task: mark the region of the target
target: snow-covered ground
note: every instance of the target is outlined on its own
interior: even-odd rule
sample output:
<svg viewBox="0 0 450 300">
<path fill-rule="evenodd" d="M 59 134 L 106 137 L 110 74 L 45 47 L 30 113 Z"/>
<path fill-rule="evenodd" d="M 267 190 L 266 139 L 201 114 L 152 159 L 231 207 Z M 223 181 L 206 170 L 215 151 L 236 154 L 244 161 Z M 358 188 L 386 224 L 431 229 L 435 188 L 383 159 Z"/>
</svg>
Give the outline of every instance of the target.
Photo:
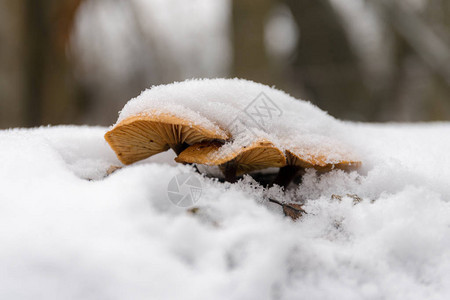
<svg viewBox="0 0 450 300">
<path fill-rule="evenodd" d="M 320 176 L 310 169 L 298 189 L 285 196 L 305 199 L 307 215 L 295 222 L 285 217 L 278 206 L 267 201 L 264 190 L 249 177 L 232 185 L 200 177 L 202 192 L 195 214 L 174 205 L 168 200 L 167 185 L 176 174 L 195 173 L 190 166 L 175 165 L 170 151 L 121 169 L 105 177 L 108 167 L 121 164 L 102 137 L 108 128 L 71 126 L 5 130 L 0 133 L 0 299 L 297 299 L 450 299 L 450 123 L 420 124 L 371 124 L 339 123 L 345 129 L 347 141 L 357 148 L 363 161 L 363 168 L 357 172 L 347 173 L 336 170 Z M 356 194 L 364 200 L 355 205 L 348 194 Z M 280 198 L 280 192 L 273 189 L 272 194 Z M 342 195 L 341 202 L 331 195 Z"/>
</svg>

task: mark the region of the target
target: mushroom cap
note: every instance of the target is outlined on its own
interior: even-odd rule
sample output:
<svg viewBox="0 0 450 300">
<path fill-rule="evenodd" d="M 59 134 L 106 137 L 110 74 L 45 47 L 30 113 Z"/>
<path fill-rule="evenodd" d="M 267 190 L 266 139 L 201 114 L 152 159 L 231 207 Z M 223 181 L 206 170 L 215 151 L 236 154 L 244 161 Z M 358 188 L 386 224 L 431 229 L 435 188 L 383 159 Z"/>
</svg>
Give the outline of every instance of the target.
<svg viewBox="0 0 450 300">
<path fill-rule="evenodd" d="M 286 165 L 286 159 L 282 151 L 276 147 L 269 141 L 262 140 L 256 141 L 247 146 L 239 147 L 236 149 L 231 148 L 223 150 L 223 144 L 216 142 L 204 142 L 192 145 L 182 152 L 174 159 L 178 162 L 185 163 L 194 163 L 214 166 L 218 165 L 223 171 L 226 163 L 233 161 L 236 165 L 236 175 L 241 175 L 253 171 L 271 167 L 281 167 Z"/>
<path fill-rule="evenodd" d="M 361 166 L 361 161 L 359 161 L 353 153 L 339 145 L 340 146 L 335 148 L 329 147 L 297 147 L 288 149 L 285 151 L 287 164 L 297 166 L 304 168 L 313 168 L 322 171 L 329 171 L 333 169 L 354 170 Z"/>
<path fill-rule="evenodd" d="M 129 164 L 149 157 L 156 154 L 181 145 L 185 143 L 189 145 L 204 141 L 221 140 L 225 140 L 229 138 L 229 134 L 216 126 L 211 126 L 207 128 L 196 124 L 190 120 L 179 117 L 169 113 L 160 112 L 156 113 L 149 112 L 128 117 L 117 124 L 109 131 L 105 135 L 105 139 L 114 151 L 121 162 L 125 164 Z"/>
</svg>

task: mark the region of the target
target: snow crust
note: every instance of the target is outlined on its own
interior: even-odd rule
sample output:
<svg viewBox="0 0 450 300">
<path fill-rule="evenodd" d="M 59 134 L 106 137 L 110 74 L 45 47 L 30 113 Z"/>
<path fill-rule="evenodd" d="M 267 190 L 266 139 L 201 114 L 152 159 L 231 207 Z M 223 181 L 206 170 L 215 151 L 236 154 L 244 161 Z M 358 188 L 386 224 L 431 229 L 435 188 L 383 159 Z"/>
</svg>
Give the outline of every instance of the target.
<svg viewBox="0 0 450 300">
<path fill-rule="evenodd" d="M 277 188 L 266 191 L 249 176 L 232 186 L 198 175 L 203 186 L 196 214 L 171 204 L 167 196 L 167 185 L 176 174 L 195 173 L 189 166 L 175 165 L 171 151 L 125 167 L 104 178 L 109 166 L 121 165 L 102 137 L 108 128 L 74 126 L 3 130 L 0 135 L 0 299 L 298 299 L 448 299 L 450 295 L 450 169 L 450 123 L 418 124 L 365 124 L 338 122 L 307 103 L 300 103 L 292 111 L 304 107 L 313 116 L 325 121 L 319 131 L 336 123 L 348 143 L 359 152 L 364 162 L 362 170 L 346 173 L 337 169 L 321 176 L 309 169 L 301 185 L 285 195 Z M 279 200 L 303 199 L 308 214 L 296 223 L 284 217 L 280 207 L 266 200 L 269 195 Z M 123 116 L 138 108 L 137 103 L 124 108 Z M 215 109 L 204 103 L 202 112 Z M 354 205 L 355 196 L 347 195 L 356 195 L 363 200 Z M 233 105 L 227 104 L 222 108 L 232 111 Z M 226 123 L 228 116 L 218 122 Z M 286 95 L 275 91 L 282 98 Z"/>
</svg>

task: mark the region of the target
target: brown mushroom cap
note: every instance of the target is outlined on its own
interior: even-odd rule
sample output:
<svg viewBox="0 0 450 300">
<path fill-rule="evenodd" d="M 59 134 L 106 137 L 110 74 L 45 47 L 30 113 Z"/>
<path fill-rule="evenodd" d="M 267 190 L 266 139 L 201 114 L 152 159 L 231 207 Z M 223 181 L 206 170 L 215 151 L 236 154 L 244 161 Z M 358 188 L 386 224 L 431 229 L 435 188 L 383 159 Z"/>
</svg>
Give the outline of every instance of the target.
<svg viewBox="0 0 450 300">
<path fill-rule="evenodd" d="M 304 168 L 314 168 L 321 171 L 328 171 L 334 169 L 334 168 L 346 170 L 351 170 L 356 169 L 361 166 L 361 161 L 353 158 L 353 154 L 344 152 L 330 153 L 324 149 L 293 148 L 295 149 L 289 149 L 285 151 L 286 157 L 287 165 L 296 166 Z"/>
<path fill-rule="evenodd" d="M 178 154 L 189 145 L 204 141 L 221 140 L 225 140 L 229 138 L 229 134 L 220 129 L 211 129 L 194 124 L 189 120 L 178 117 L 168 113 L 157 113 L 153 114 L 141 114 L 129 117 L 117 124 L 109 131 L 105 135 L 105 139 L 114 151 L 121 162 L 125 164 L 130 164 L 167 150 L 171 148 Z"/>
<path fill-rule="evenodd" d="M 330 138 L 315 136 L 305 136 L 304 139 L 294 138 L 285 151 L 286 159 L 286 166 L 282 167 L 274 180 L 272 184 L 278 185 L 282 187 L 287 188 L 291 181 L 303 170 L 307 168 L 313 168 L 319 171 L 324 172 L 334 169 L 353 170 L 359 167 L 361 163 L 351 151 L 345 146 L 339 142 Z"/>
<path fill-rule="evenodd" d="M 218 165 L 223 172 L 231 162 L 235 167 L 235 171 L 236 175 L 241 175 L 256 170 L 272 167 L 280 167 L 286 165 L 286 160 L 282 151 L 276 147 L 271 142 L 265 141 L 257 141 L 247 146 L 236 149 L 227 149 L 231 151 L 222 151 L 223 144 L 215 142 L 211 143 L 204 142 L 192 145 L 185 150 L 175 159 L 177 162 L 188 163 L 195 163 L 215 166 Z"/>
</svg>

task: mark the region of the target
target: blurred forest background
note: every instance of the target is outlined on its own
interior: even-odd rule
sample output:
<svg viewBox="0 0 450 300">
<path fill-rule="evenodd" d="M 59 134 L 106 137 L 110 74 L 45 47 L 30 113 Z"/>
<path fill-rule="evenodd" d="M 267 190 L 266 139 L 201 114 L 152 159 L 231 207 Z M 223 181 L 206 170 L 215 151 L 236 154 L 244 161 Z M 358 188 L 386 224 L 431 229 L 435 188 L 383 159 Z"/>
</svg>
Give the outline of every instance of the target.
<svg viewBox="0 0 450 300">
<path fill-rule="evenodd" d="M 442 0 L 178 0 L 0 0 L 0 128 L 63 124 L 112 125 L 116 120 L 118 112 L 128 100 L 149 86 L 200 77 L 238 77 L 250 79 L 283 89 L 298 98 L 309 100 L 337 118 L 364 121 L 415 121 L 450 120 L 450 0 Z"/>
</svg>

